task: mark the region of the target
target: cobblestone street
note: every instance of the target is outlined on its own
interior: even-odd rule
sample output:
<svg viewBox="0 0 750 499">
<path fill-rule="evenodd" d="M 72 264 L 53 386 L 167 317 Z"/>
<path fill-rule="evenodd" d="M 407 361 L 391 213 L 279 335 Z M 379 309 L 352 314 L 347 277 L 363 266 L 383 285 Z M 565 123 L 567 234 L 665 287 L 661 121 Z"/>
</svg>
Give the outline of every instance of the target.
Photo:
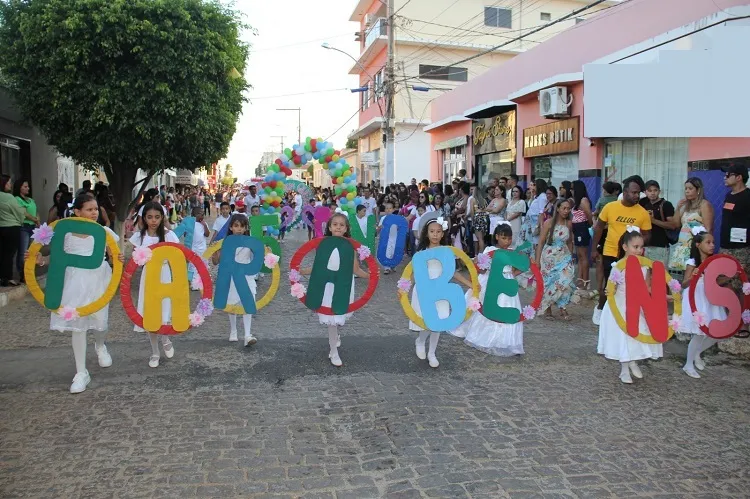
<svg viewBox="0 0 750 499">
<path fill-rule="evenodd" d="M 619 366 L 596 355 L 597 329 L 590 323 L 591 301 L 572 309 L 573 322 L 548 322 L 539 317 L 525 326 L 525 357 L 500 360 L 470 348 L 454 337 L 442 336 L 437 352 L 441 367 L 433 369 L 414 355 L 414 337 L 397 301 L 396 284 L 401 271 L 383 277 L 373 299 L 342 330 L 342 369 L 329 365 L 326 327 L 290 295 L 286 272 L 290 255 L 301 243 L 302 232 L 294 232 L 283 245 L 282 280 L 276 299 L 253 320 L 253 332 L 260 341 L 250 349 L 227 341 L 229 329 L 226 313 L 216 311 L 202 327 L 174 339 L 176 355 L 156 369 L 148 368 L 150 345 L 144 334 L 134 332 L 116 297 L 111 308 L 108 344 L 114 363 L 109 369 L 98 367 L 91 337 L 87 365 L 93 381 L 79 396 L 67 392 L 75 370 L 69 335 L 49 332 L 49 314 L 29 297 L 0 309 L 0 497 L 108 498 L 171 497 L 378 498 L 587 498 L 614 497 L 707 498 L 748 496 L 750 473 L 745 463 L 750 453 L 750 364 L 722 353 L 706 354 L 707 370 L 700 381 L 687 377 L 680 369 L 685 346 L 670 341 L 662 361 L 642 363 L 645 378 L 627 387 L 618 380 Z"/>
</svg>

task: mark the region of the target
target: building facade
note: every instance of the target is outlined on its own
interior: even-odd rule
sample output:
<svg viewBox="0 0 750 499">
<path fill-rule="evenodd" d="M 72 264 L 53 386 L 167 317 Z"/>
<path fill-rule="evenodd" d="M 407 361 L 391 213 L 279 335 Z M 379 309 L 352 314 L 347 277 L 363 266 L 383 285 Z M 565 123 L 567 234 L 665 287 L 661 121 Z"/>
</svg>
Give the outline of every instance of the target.
<svg viewBox="0 0 750 499">
<path fill-rule="evenodd" d="M 467 142 L 466 168 L 481 186 L 494 177 L 516 173 L 527 181 L 542 177 L 557 186 L 564 180 L 583 179 L 593 200 L 599 197 L 601 182 L 608 180 L 620 181 L 633 174 L 656 180 L 663 186 L 664 197 L 675 203 L 683 197 L 683 182 L 690 176 L 701 176 L 719 217 L 724 194 L 721 167 L 730 163 L 750 165 L 750 100 L 736 98 L 743 93 L 740 87 L 750 76 L 747 64 L 740 64 L 750 43 L 750 3 L 746 0 L 631 0 L 597 15 L 567 31 L 470 81 L 435 100 L 432 105 L 432 124 L 425 128 L 431 137 L 431 180 L 443 180 L 450 175 L 449 164 L 436 148 L 450 142 Z M 507 149 L 505 161 L 484 160 L 485 149 L 477 149 L 487 132 L 487 124 L 505 115 L 514 117 L 517 149 Z"/>
<path fill-rule="evenodd" d="M 384 184 L 430 177 L 430 159 L 423 152 L 438 145 L 435 155 L 452 168 L 466 162 L 470 124 L 463 123 L 463 142 L 456 137 L 434 144 L 425 127 L 433 122 L 431 104 L 436 97 L 484 73 L 490 68 L 501 66 L 515 56 L 555 35 L 558 31 L 581 22 L 598 10 L 611 7 L 617 2 L 604 2 L 574 18 L 557 24 L 554 30 L 532 34 L 519 41 L 513 41 L 517 33 L 531 30 L 586 6 L 586 0 L 553 0 L 545 3 L 497 2 L 490 6 L 479 0 L 412 2 L 408 0 L 394 0 L 394 69 L 396 86 L 394 98 L 395 158 L 393 178 L 386 178 L 382 144 L 385 104 L 383 85 L 387 55 L 387 16 L 385 3 L 378 0 L 359 0 L 349 20 L 359 23 L 360 55 L 349 73 L 358 75 L 362 87 L 368 89 L 360 96 L 359 126 L 349 137 L 359 139 L 359 152 L 368 153 L 366 165 L 372 179 Z M 452 62 L 475 56 L 501 43 L 500 48 L 459 65 L 449 66 Z M 453 123 L 466 122 L 466 117 L 462 116 Z"/>
</svg>

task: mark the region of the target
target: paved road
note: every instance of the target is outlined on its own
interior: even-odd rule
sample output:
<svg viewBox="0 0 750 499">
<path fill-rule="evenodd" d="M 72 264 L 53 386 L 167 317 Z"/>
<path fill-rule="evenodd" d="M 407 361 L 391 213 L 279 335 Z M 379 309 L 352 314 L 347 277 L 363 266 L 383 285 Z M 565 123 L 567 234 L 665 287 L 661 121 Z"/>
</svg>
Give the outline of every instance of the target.
<svg viewBox="0 0 750 499">
<path fill-rule="evenodd" d="M 289 295 L 285 280 L 274 301 L 252 324 L 260 343 L 248 349 L 227 342 L 228 320 L 222 313 L 215 313 L 202 328 L 174 339 L 177 355 L 157 369 L 147 367 L 150 348 L 145 336 L 133 332 L 119 304 L 112 305 L 109 346 L 115 363 L 110 369 L 99 369 L 92 347 L 88 356 L 92 382 L 82 395 L 66 393 L 74 371 L 68 335 L 48 332 L 48 316 L 31 298 L 0 310 L 0 497 L 139 497 L 416 498 L 420 497 L 527 498 L 665 497 L 684 498 L 747 497 L 750 480 L 746 459 L 750 452 L 750 364 L 722 354 L 709 355 L 707 373 L 701 381 L 688 378 L 678 368 L 685 348 L 670 342 L 665 360 L 644 363 L 645 380 L 626 387 L 617 380 L 618 366 L 595 355 L 596 331 L 589 321 L 589 304 L 574 310 L 574 323 L 533 321 L 526 326 L 526 357 L 499 360 L 467 347 L 455 338 L 443 337 L 437 350 L 441 368 L 434 370 L 414 355 L 413 336 L 396 301 L 396 275 L 384 276 L 373 300 L 342 331 L 344 368 L 337 369 L 327 362 L 327 334 L 316 318 Z M 300 244 L 293 240 L 285 242 L 287 252 Z"/>
</svg>

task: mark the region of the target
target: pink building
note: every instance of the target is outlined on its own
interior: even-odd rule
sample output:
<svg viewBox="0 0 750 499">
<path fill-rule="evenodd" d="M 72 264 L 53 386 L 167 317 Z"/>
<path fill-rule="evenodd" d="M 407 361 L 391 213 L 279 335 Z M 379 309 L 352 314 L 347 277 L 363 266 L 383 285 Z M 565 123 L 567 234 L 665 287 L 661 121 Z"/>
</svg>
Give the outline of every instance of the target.
<svg viewBox="0 0 750 499">
<path fill-rule="evenodd" d="M 750 77 L 746 52 L 750 42 L 750 1 L 738 0 L 630 0 L 598 14 L 496 68 L 491 69 L 432 102 L 431 124 L 424 129 L 431 135 L 431 180 L 447 180 L 453 175 L 452 165 L 460 161 L 481 186 L 491 179 L 516 173 L 524 179 L 544 178 L 558 187 L 562 180 L 583 179 L 593 200 L 598 198 L 602 179 L 619 181 L 634 173 L 661 182 L 665 197 L 675 202 L 682 198 L 683 182 L 690 175 L 703 176 L 708 196 L 716 205 L 724 195 L 720 168 L 729 162 L 750 165 L 750 99 L 740 98 Z M 451 152 L 451 142 L 468 141 L 461 159 Z"/>
</svg>

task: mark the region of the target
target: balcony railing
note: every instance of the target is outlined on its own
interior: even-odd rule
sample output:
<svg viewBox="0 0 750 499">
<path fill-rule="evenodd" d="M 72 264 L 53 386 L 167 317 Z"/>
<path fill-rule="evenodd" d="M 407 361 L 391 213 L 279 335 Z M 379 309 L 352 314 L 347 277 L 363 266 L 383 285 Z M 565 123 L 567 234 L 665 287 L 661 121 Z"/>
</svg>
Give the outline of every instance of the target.
<svg viewBox="0 0 750 499">
<path fill-rule="evenodd" d="M 386 18 L 377 18 L 373 23 L 366 33 L 365 37 L 364 50 L 365 50 L 377 39 L 382 36 L 387 36 Z"/>
</svg>

